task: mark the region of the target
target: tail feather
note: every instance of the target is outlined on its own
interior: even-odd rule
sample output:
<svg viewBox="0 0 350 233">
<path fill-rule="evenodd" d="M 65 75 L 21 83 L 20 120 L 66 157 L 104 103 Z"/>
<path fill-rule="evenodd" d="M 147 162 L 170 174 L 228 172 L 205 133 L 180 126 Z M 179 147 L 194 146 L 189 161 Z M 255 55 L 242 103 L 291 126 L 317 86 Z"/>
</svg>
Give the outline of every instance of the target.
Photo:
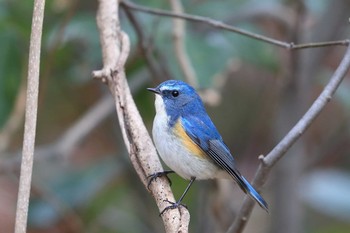
<svg viewBox="0 0 350 233">
<path fill-rule="evenodd" d="M 253 199 L 266 211 L 268 212 L 268 205 L 267 203 L 262 197 L 254 188 L 243 176 L 240 176 L 241 179 L 240 180 L 239 184 L 243 190 L 244 191 Z"/>
<path fill-rule="evenodd" d="M 264 210 L 268 212 L 268 205 L 267 203 L 262 197 L 247 180 L 236 170 L 230 170 L 234 172 L 230 172 L 230 173 L 242 190 L 247 194 L 261 206 Z"/>
</svg>

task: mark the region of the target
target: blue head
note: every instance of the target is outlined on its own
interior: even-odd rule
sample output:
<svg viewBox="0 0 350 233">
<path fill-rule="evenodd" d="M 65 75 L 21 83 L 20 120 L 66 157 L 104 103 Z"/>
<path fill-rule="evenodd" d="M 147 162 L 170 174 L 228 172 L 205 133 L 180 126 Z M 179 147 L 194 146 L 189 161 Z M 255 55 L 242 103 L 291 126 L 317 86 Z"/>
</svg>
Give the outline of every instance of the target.
<svg viewBox="0 0 350 233">
<path fill-rule="evenodd" d="M 170 125 L 174 124 L 178 118 L 178 117 L 182 116 L 183 117 L 187 115 L 205 113 L 205 110 L 202 101 L 199 96 L 196 92 L 193 87 L 182 81 L 176 80 L 169 80 L 162 83 L 156 88 L 148 88 L 148 90 L 153 92 L 157 94 L 156 101 L 156 110 L 159 114 L 164 108 L 168 117 L 170 117 Z"/>
</svg>

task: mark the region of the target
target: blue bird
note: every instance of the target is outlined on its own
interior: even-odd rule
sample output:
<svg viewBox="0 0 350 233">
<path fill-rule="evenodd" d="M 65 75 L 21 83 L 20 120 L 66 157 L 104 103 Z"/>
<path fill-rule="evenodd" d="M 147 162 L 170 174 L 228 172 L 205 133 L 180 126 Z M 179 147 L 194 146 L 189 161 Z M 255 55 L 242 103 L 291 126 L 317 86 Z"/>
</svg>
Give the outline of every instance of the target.
<svg viewBox="0 0 350 233">
<path fill-rule="evenodd" d="M 191 186 L 196 179 L 200 180 L 231 177 L 235 180 L 242 190 L 258 203 L 264 210 L 268 211 L 268 206 L 266 202 L 245 178 L 241 175 L 236 166 L 233 156 L 207 113 L 201 99 L 192 86 L 182 81 L 174 80 L 169 80 L 162 83 L 157 88 L 146 88 L 150 91 L 156 93 L 155 105 L 156 111 L 156 115 L 154 119 L 152 132 L 155 145 L 160 156 L 165 163 L 172 171 L 159 172 L 151 175 L 151 180 L 162 175 L 165 175 L 173 171 L 185 179 L 190 180 L 189 184 L 179 200 L 175 203 L 168 201 L 171 205 L 164 209 L 161 214 L 168 209 L 173 209 L 179 206 Z"/>
</svg>

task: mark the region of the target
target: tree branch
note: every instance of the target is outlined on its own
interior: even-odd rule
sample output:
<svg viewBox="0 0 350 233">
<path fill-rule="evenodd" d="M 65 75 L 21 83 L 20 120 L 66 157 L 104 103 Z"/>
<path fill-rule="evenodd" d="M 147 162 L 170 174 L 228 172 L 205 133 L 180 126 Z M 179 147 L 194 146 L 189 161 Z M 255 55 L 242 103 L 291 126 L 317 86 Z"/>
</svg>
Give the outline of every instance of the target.
<svg viewBox="0 0 350 233">
<path fill-rule="evenodd" d="M 132 163 L 143 184 L 147 187 L 147 176 L 163 170 L 150 137 L 134 102 L 127 83 L 124 71 L 124 66 L 130 49 L 129 40 L 126 34 L 122 32 L 119 25 L 118 6 L 118 1 L 108 0 L 99 0 L 99 5 L 97 15 L 97 23 L 100 34 L 104 66 L 102 70 L 94 71 L 93 76 L 100 79 L 107 84 L 115 100 L 116 109 L 123 137 Z M 166 232 L 188 232 L 189 212 L 184 208 L 164 212 L 162 218 L 165 226 Z M 156 201 L 160 212 L 165 208 L 167 204 L 164 200 L 174 201 L 174 197 L 171 191 L 168 181 L 165 179 L 158 179 L 150 185 L 150 190 Z"/>
<path fill-rule="evenodd" d="M 348 47 L 344 56 L 343 59 L 328 83 L 324 89 L 305 114 L 287 134 L 272 150 L 266 157 L 260 156 L 261 163 L 256 173 L 252 184 L 259 190 L 266 181 L 269 174 L 272 168 L 283 156 L 292 145 L 302 136 L 305 131 L 322 111 L 326 105 L 331 99 L 333 95 L 348 71 L 350 67 L 350 47 Z M 251 199 L 245 198 L 238 215 L 233 223 L 228 230 L 227 233 L 238 233 L 242 232 L 254 206 L 254 203 Z"/>
<path fill-rule="evenodd" d="M 45 0 L 35 0 L 32 21 L 32 25 L 30 43 L 29 54 L 27 90 L 26 101 L 25 124 L 21 167 L 17 206 L 16 212 L 15 233 L 26 233 L 27 223 L 28 211 L 31 183 L 35 140 L 36 130 L 39 84 L 40 61 L 41 45 L 42 29 L 44 14 Z"/>
<path fill-rule="evenodd" d="M 181 14 L 163 10 L 150 8 L 138 5 L 126 0 L 124 0 L 120 3 L 122 4 L 130 9 L 146 13 L 175 18 L 197 22 L 201 22 L 216 28 L 221 29 L 239 34 L 245 36 L 277 46 L 291 50 L 295 50 L 300 49 L 321 47 L 330 46 L 348 46 L 350 43 L 349 39 L 337 41 L 322 42 L 318 42 L 305 44 L 295 44 L 292 42 L 289 43 L 281 41 L 265 36 L 254 33 L 223 23 L 223 22 L 206 17 L 189 14 Z"/>
</svg>

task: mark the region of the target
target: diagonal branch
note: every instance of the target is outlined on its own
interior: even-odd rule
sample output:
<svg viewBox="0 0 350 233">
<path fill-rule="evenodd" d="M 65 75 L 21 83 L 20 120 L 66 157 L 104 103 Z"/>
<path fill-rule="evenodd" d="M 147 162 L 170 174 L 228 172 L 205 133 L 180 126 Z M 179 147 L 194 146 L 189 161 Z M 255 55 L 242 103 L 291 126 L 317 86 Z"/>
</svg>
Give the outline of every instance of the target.
<svg viewBox="0 0 350 233">
<path fill-rule="evenodd" d="M 32 21 L 32 25 L 30 43 L 29 54 L 27 90 L 24 134 L 22 158 L 18 196 L 17 204 L 15 228 L 15 233 L 26 233 L 27 224 L 28 210 L 31 184 L 33 161 L 34 150 L 36 131 L 38 100 L 39 84 L 40 61 L 42 30 L 44 12 L 45 0 L 35 0 Z"/>
<path fill-rule="evenodd" d="M 121 31 L 119 24 L 118 6 L 118 1 L 108 0 L 99 0 L 97 16 L 97 23 L 100 35 L 104 66 L 102 70 L 92 72 L 94 77 L 100 79 L 107 84 L 114 98 L 117 113 L 124 141 L 132 163 L 143 184 L 147 187 L 147 176 L 163 170 L 150 137 L 135 104 L 128 85 L 125 74 L 124 67 L 130 48 L 129 39 L 127 35 Z M 189 214 L 186 209 L 182 208 L 164 212 L 162 218 L 165 226 L 166 232 L 188 232 L 189 218 Z M 171 191 L 169 184 L 166 179 L 159 179 L 150 185 L 150 190 L 156 201 L 160 212 L 165 208 L 167 204 L 164 200 L 174 201 L 174 197 Z"/>
<path fill-rule="evenodd" d="M 221 29 L 239 34 L 245 36 L 277 46 L 287 49 L 291 50 L 295 50 L 309 48 L 313 48 L 329 46 L 347 46 L 350 44 L 350 40 L 346 39 L 347 40 L 343 40 L 324 42 L 319 42 L 303 44 L 295 44 L 292 42 L 288 43 L 265 36 L 247 31 L 224 23 L 223 22 L 206 17 L 189 14 L 184 14 L 176 13 L 164 10 L 150 8 L 138 5 L 131 2 L 127 0 L 124 0 L 120 3 L 122 4 L 130 9 L 146 13 L 158 15 L 166 17 L 178 18 L 180 19 L 203 23 L 216 28 Z"/>
<path fill-rule="evenodd" d="M 255 177 L 252 183 L 257 189 L 260 189 L 266 181 L 269 174 L 272 168 L 284 155 L 287 151 L 302 135 L 325 107 L 328 102 L 329 102 L 348 71 L 350 67 L 350 45 L 347 49 L 342 61 L 329 81 L 321 93 L 301 119 L 297 123 L 277 145 L 272 150 L 266 157 L 260 156 L 261 163 L 255 175 Z M 250 215 L 253 208 L 254 204 L 249 198 L 245 198 L 238 215 L 233 223 L 230 227 L 227 233 L 238 233 L 242 232 Z"/>
</svg>

